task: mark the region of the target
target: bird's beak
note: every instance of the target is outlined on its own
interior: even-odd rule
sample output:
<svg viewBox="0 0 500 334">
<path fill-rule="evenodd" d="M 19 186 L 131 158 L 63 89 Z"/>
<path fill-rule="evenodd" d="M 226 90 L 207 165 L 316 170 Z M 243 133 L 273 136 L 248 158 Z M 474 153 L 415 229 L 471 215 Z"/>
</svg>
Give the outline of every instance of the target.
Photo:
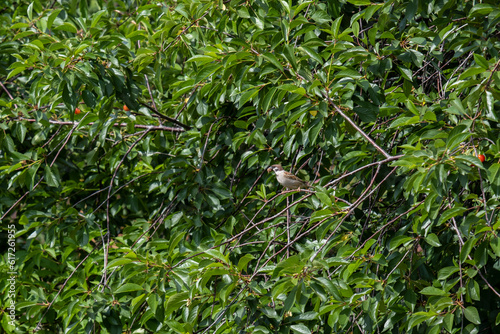
<svg viewBox="0 0 500 334">
<path fill-rule="evenodd" d="M 269 166 L 267 169 L 267 172 L 271 172 L 272 170 L 271 166 L 270 168 Z"/>
</svg>

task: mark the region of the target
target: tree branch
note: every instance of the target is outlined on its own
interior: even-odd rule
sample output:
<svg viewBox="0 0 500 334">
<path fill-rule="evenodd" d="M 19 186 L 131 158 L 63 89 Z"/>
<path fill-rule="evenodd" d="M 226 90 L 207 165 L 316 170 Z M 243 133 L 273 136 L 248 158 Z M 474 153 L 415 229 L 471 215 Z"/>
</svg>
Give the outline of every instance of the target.
<svg viewBox="0 0 500 334">
<path fill-rule="evenodd" d="M 185 132 L 185 129 L 181 128 L 173 127 L 159 126 L 155 126 L 139 124 L 135 124 L 133 128 L 145 129 L 149 131 L 160 131 L 181 132 Z M 78 122 L 66 121 L 47 120 L 52 124 L 65 125 L 73 125 L 78 124 Z M 113 126 L 118 127 L 125 127 L 130 126 L 126 123 L 114 123 Z M 32 122 L 37 122 L 37 119 L 18 118 L 18 120 Z M 91 122 L 87 124 L 92 126 L 95 122 Z"/>
<path fill-rule="evenodd" d="M 370 143 L 371 144 L 381 153 L 387 158 L 392 158 L 392 156 L 386 152 L 386 151 L 376 144 L 376 142 L 363 131 L 356 123 L 337 106 L 331 99 L 328 94 L 324 94 L 327 99 L 329 104 L 334 107 L 335 110 L 348 122 Z"/>
<path fill-rule="evenodd" d="M 190 130 L 191 128 L 191 127 L 187 125 L 182 123 L 175 119 L 162 114 L 152 107 L 147 104 L 146 103 L 140 102 L 140 104 L 146 107 L 154 113 L 161 118 L 162 118 L 177 125 L 178 125 L 187 130 Z"/>
</svg>

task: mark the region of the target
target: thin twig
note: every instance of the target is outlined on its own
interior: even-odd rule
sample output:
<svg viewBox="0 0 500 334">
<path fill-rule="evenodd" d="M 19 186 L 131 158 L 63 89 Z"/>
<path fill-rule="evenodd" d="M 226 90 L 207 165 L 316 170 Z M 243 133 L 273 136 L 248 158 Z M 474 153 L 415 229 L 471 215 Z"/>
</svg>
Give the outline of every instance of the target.
<svg viewBox="0 0 500 334">
<path fill-rule="evenodd" d="M 13 97 L 8 90 L 0 80 L 0 85 L 2 88 L 7 94 L 11 100 L 15 99 Z M 14 106 L 17 110 L 18 107 L 17 104 L 14 104 Z"/>
<path fill-rule="evenodd" d="M 384 150 L 370 137 L 346 114 L 333 102 L 328 94 L 324 94 L 324 95 L 327 99 L 329 104 L 334 107 L 335 110 L 349 123 L 371 144 L 381 153 L 388 159 L 393 158 L 393 157 Z"/>
<path fill-rule="evenodd" d="M 404 156 L 405 155 L 399 155 L 397 156 L 393 156 L 387 159 L 372 163 L 363 166 L 351 172 L 347 173 L 332 181 L 331 181 L 324 186 L 328 187 L 341 181 L 341 180 L 362 170 L 373 166 L 382 164 L 390 162 L 398 159 Z"/>
<path fill-rule="evenodd" d="M 63 144 L 58 151 L 55 156 L 52 162 L 49 167 L 52 167 L 57 159 L 60 153 L 66 145 L 73 133 L 81 122 L 88 116 L 88 113 L 86 113 L 81 119 L 79 122 L 74 122 L 74 124 L 72 128 L 69 132 Z"/>
<path fill-rule="evenodd" d="M 145 103 L 141 102 L 140 103 L 140 104 L 146 107 L 158 116 L 183 128 L 190 131 L 191 127 L 175 119 L 168 116 L 164 115 L 157 111 L 156 106 L 154 108 Z"/>
<path fill-rule="evenodd" d="M 103 277 L 101 281 L 103 285 L 103 290 L 107 283 L 107 273 L 108 255 L 111 231 L 110 230 L 110 217 L 109 213 L 110 209 L 110 201 L 112 188 L 114 180 L 115 179 L 119 169 L 126 158 L 131 151 L 149 132 L 147 129 L 129 148 L 122 158 L 115 170 L 110 181 L 110 184 L 108 189 L 108 193 L 106 201 L 107 205 L 106 210 L 106 221 L 107 229 L 106 238 L 106 242 L 104 246 L 104 260 Z"/>
<path fill-rule="evenodd" d="M 1 220 L 3 220 L 13 208 L 17 206 L 23 199 L 25 197 L 31 192 L 43 181 L 44 177 L 43 175 L 38 182 L 34 185 L 33 189 L 29 190 L 18 199 L 4 214 L 0 219 Z"/>
<path fill-rule="evenodd" d="M 76 272 L 78 269 L 87 259 L 97 248 L 99 245 L 98 243 L 80 262 L 74 269 L 69 276 L 62 285 L 61 287 L 53 299 L 50 303 L 42 316 L 39 321 L 34 331 L 36 332 L 42 329 L 41 324 L 41 323 L 45 316 L 52 306 L 69 281 Z"/>
</svg>

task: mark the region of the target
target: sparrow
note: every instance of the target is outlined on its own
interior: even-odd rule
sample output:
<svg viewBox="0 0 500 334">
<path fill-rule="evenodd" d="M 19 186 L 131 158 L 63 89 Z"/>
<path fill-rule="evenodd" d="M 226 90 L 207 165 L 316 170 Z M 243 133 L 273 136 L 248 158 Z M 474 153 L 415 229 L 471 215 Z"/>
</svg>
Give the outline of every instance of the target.
<svg viewBox="0 0 500 334">
<path fill-rule="evenodd" d="M 293 189 L 308 188 L 308 183 L 302 180 L 298 177 L 291 173 L 284 170 L 281 165 L 277 164 L 271 166 L 266 170 L 269 172 L 274 171 L 278 182 L 285 187 L 289 189 Z"/>
</svg>

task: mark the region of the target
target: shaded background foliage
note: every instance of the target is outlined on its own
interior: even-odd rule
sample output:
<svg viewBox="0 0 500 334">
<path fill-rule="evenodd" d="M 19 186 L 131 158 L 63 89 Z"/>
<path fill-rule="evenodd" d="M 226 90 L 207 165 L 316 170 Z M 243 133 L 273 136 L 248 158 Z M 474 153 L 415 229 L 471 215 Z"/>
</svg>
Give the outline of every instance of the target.
<svg viewBox="0 0 500 334">
<path fill-rule="evenodd" d="M 91 1 L 9 2 L 0 13 L 0 120 L 0 210 L 4 232 L 9 224 L 16 224 L 17 328 L 12 328 L 4 305 L 1 323 L 5 333 L 23 333 L 37 329 L 42 333 L 200 333 L 204 332 L 301 333 L 321 332 L 386 333 L 496 332 L 500 321 L 498 212 L 499 198 L 499 31 L 500 9 L 496 1 L 270 1 Z M 315 184 L 311 191 L 283 191 L 265 168 L 277 162 Z M 2 292 L 8 291 L 7 233 L 2 233 Z M 485 154 L 484 165 L 477 157 Z"/>
</svg>

